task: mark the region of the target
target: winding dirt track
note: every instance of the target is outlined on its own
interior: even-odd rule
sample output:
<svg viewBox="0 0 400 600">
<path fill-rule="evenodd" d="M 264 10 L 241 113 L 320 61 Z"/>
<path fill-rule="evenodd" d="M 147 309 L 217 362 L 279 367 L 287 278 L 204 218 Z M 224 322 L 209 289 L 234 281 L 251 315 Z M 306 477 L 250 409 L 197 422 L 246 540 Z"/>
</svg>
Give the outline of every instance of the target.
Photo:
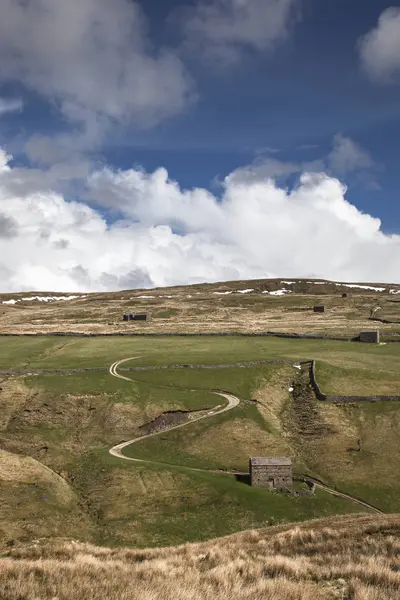
<svg viewBox="0 0 400 600">
<path fill-rule="evenodd" d="M 187 422 L 171 427 L 167 431 L 170 431 L 188 426 L 195 422 L 213 417 L 233 409 L 240 404 L 240 400 L 235 396 L 231 394 L 223 392 L 211 392 L 222 397 L 229 402 L 223 407 L 218 406 L 204 415 L 196 417 Z M 122 454 L 122 450 L 129 446 L 154 436 L 165 434 L 166 430 L 161 430 L 161 431 L 145 435 L 122 443 L 115 446 L 109 450 L 110 454 L 116 457 L 131 461 L 150 464 L 161 464 L 160 462 L 128 457 Z M 131 360 L 133 360 L 140 357 L 134 357 L 117 361 L 110 366 L 109 373 L 113 376 L 123 380 L 133 382 L 134 380 L 119 374 L 117 370 L 120 365 Z M 209 472 L 209 470 L 190 467 L 185 467 L 185 469 L 194 471 Z M 220 471 L 224 472 L 228 471 Z"/>
<path fill-rule="evenodd" d="M 214 391 L 213 393 L 226 399 L 229 403 L 223 407 L 218 406 L 204 415 L 196 417 L 189 421 L 172 427 L 167 430 L 163 430 L 143 436 L 118 444 L 110 449 L 109 453 L 115 457 L 133 462 L 158 465 L 165 464 L 158 461 L 154 461 L 130 457 L 125 456 L 122 452 L 125 448 L 139 442 L 152 437 L 164 434 L 167 432 L 189 426 L 193 423 L 202 420 L 207 419 L 231 410 L 240 405 L 240 400 L 235 396 L 226 392 L 218 392 Z M 353 496 L 336 490 L 311 477 L 305 477 L 313 482 L 316 487 L 334 496 L 349 500 L 370 510 L 376 513 L 386 514 L 376 507 Z M 118 373 L 118 367 L 124 363 L 140 357 L 131 357 L 114 362 L 109 369 L 109 373 L 115 377 L 130 382 L 134 382 L 134 380 Z M 213 470 L 190 467 L 182 465 L 172 465 L 168 463 L 168 466 L 179 466 L 191 471 L 213 473 L 221 473 L 231 475 L 238 472 L 226 470 Z"/>
</svg>

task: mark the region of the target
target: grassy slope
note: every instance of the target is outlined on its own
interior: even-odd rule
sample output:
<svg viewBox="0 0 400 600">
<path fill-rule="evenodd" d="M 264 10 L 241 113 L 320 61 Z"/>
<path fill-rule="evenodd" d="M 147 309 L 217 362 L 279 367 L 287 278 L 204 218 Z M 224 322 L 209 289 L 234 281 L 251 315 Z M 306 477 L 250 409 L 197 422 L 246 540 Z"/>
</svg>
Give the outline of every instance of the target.
<svg viewBox="0 0 400 600">
<path fill-rule="evenodd" d="M 84 539 L 90 536 L 93 528 L 90 521 L 81 509 L 78 496 L 63 478 L 32 458 L 0 450 L 0 548 L 15 539 L 28 541 L 38 534 L 49 537 L 62 535 L 73 536 L 78 528 Z"/>
<path fill-rule="evenodd" d="M 119 441 L 139 435 L 138 426 L 171 408 L 195 408 L 213 405 L 222 401 L 207 391 L 189 392 L 171 387 L 153 387 L 144 382 L 127 383 L 101 373 L 62 376 L 45 376 L 18 378 L 19 385 L 25 384 L 25 391 L 18 388 L 27 402 L 18 404 L 0 436 L 1 444 L 10 450 L 34 455 L 51 468 L 60 473 L 80 500 L 81 511 L 68 510 L 71 522 L 89 522 L 92 526 L 77 526 L 83 539 L 93 539 L 100 543 L 154 545 L 201 539 L 275 521 L 303 519 L 314 516 L 358 510 L 356 506 L 321 493 L 312 498 L 288 499 L 252 488 L 228 476 L 192 472 L 174 467 L 134 465 L 108 456 L 108 448 Z M 212 466 L 245 466 L 249 455 L 276 451 L 285 452 L 287 448 L 274 430 L 273 434 L 254 404 L 245 404 L 233 412 L 190 427 L 172 443 L 163 444 L 164 433 L 159 439 L 162 444 L 159 448 L 143 450 L 153 459 L 185 465 Z M 280 400 L 288 396 L 287 381 L 293 374 L 293 367 L 266 367 L 209 371 L 213 378 L 206 385 L 228 388 L 246 398 L 261 385 Z M 183 384 L 205 386 L 206 373 L 185 370 Z M 40 518 L 31 525 L 31 534 L 37 536 L 46 535 L 48 530 L 44 526 L 46 512 L 36 509 Z M 16 538 L 24 535 L 18 520 L 14 530 Z M 70 535 L 68 528 L 59 526 L 59 535 Z M 8 517 L 11 521 L 12 505 L 10 496 Z M 2 393 L 7 392 L 11 380 L 4 385 Z"/>
<path fill-rule="evenodd" d="M 195 424 L 185 430 L 168 433 L 135 447 L 134 454 L 162 461 L 195 466 L 245 468 L 249 455 L 293 455 L 296 469 L 313 473 L 388 510 L 399 510 L 400 491 L 396 479 L 398 461 L 399 411 L 395 404 L 341 407 L 316 404 L 316 419 L 329 424 L 334 433 L 309 438 L 299 434 L 298 421 L 288 389 L 297 371 L 287 366 L 265 366 L 246 369 L 161 371 L 130 373 L 141 380 L 131 384 L 100 373 L 78 375 L 11 378 L 2 384 L 3 403 L 10 414 L 0 433 L 1 444 L 9 450 L 34 455 L 50 467 L 63 473 L 71 487 L 82 500 L 84 518 L 73 511 L 71 519 L 88 519 L 92 528 L 79 527 L 83 537 L 111 544 L 164 544 L 213 536 L 276 520 L 297 520 L 319 515 L 359 510 L 357 506 L 319 492 L 315 498 L 289 499 L 251 488 L 226 476 L 197 473 L 173 467 L 152 467 L 125 463 L 108 455 L 108 448 L 115 443 L 138 436 L 138 427 L 167 409 L 196 408 L 218 404 L 222 401 L 206 391 L 210 387 L 232 391 L 244 400 L 256 399 L 258 404 L 244 402 L 241 407 L 212 421 Z M 235 338 L 175 339 L 95 340 L 50 340 L 56 347 L 44 346 L 32 353 L 31 365 L 59 367 L 91 363 L 101 366 L 119 358 L 143 354 L 143 358 L 131 364 L 191 362 L 215 363 L 276 357 L 307 358 L 320 356 L 334 365 L 357 367 L 361 373 L 379 362 L 386 373 L 391 373 L 398 361 L 398 345 L 376 347 L 342 343 Z M 32 535 L 46 535 L 46 530 L 35 524 Z M 361 454 L 353 451 L 359 437 L 363 440 Z M 202 389 L 190 394 L 174 385 Z M 69 535 L 66 528 L 59 527 L 60 534 Z M 23 340 L 29 348 L 32 340 Z M 14 412 L 9 406 L 15 401 Z"/>
<path fill-rule="evenodd" d="M 196 540 L 204 540 L 217 535 L 224 535 L 251 527 L 340 513 L 357 512 L 360 508 L 344 500 L 336 499 L 323 492 L 316 493 L 316 497 L 291 499 L 240 483 L 230 476 L 197 472 L 177 467 L 165 467 L 153 465 L 134 465 L 119 460 L 104 453 L 93 453 L 76 463 L 74 471 L 76 488 L 84 493 L 91 511 L 98 518 L 98 531 L 97 542 L 114 546 L 128 545 L 143 546 L 169 545 Z"/>
<path fill-rule="evenodd" d="M 45 541 L 13 549 L 0 559 L 0 584 L 3 600 L 52 600 L 56 597 L 62 600 L 113 600 L 117 598 L 135 600 L 186 600 L 198 599 L 229 600 L 335 600 L 339 598 L 357 600 L 397 600 L 400 586 L 400 576 L 398 568 L 400 516 L 382 517 L 375 515 L 340 517 L 244 532 L 239 534 L 199 544 L 186 545 L 175 548 L 148 550 L 109 549 L 74 543 L 63 540 Z"/>
<path fill-rule="evenodd" d="M 195 424 L 188 431 L 177 430 L 139 443 L 127 448 L 125 453 L 129 456 L 208 468 L 224 467 L 245 470 L 248 455 L 290 454 L 293 458 L 296 471 L 317 475 L 332 485 L 355 494 L 388 511 L 400 511 L 400 489 L 397 466 L 400 456 L 397 440 L 400 436 L 400 407 L 396 402 L 368 404 L 334 405 L 317 402 L 309 389 L 305 390 L 309 403 L 301 413 L 298 408 L 299 401 L 286 392 L 296 376 L 292 367 L 250 368 L 257 376 L 244 385 L 232 375 L 230 385 L 227 371 L 214 371 L 213 385 L 218 386 L 218 375 L 224 388 L 239 394 L 243 399 L 258 398 L 258 405 L 246 402 L 236 409 L 212 421 Z M 179 371 L 154 373 L 157 384 L 173 385 L 181 381 Z M 183 375 L 191 385 L 203 385 L 200 371 L 185 371 Z M 363 375 L 359 373 L 360 391 L 371 392 L 363 387 Z M 353 391 L 357 391 L 356 379 L 353 379 Z M 361 451 L 357 452 L 359 439 L 361 443 Z M 140 373 L 139 378 L 145 377 L 147 373 Z M 244 369 L 237 372 L 237 378 Z"/>
</svg>

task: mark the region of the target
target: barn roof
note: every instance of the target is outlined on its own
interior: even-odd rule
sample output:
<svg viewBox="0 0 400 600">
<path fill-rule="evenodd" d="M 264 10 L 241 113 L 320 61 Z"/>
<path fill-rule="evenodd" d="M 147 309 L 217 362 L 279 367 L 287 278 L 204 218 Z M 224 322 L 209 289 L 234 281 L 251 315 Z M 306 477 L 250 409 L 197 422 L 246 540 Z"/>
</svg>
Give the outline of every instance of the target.
<svg viewBox="0 0 400 600">
<path fill-rule="evenodd" d="M 291 459 L 287 457 L 253 457 L 249 459 L 252 466 L 288 466 L 292 465 Z"/>
<path fill-rule="evenodd" d="M 363 330 L 365 331 L 361 331 L 360 334 L 369 334 L 367 335 L 373 334 L 377 334 L 379 330 Z"/>
</svg>

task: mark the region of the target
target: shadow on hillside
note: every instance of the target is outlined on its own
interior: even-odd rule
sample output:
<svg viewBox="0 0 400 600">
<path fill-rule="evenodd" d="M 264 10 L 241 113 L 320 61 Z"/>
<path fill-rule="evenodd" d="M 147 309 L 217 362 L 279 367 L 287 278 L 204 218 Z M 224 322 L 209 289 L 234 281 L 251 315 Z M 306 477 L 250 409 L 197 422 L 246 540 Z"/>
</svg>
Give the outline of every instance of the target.
<svg viewBox="0 0 400 600">
<path fill-rule="evenodd" d="M 250 486 L 251 483 L 250 478 L 250 474 L 236 473 L 235 476 L 236 481 Z"/>
</svg>

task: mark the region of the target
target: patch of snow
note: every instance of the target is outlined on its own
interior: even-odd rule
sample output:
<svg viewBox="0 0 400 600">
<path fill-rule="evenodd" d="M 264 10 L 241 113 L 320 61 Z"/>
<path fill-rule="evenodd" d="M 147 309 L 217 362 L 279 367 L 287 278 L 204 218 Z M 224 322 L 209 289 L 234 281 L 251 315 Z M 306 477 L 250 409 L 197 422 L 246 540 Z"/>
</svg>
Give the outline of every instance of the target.
<svg viewBox="0 0 400 600">
<path fill-rule="evenodd" d="M 232 291 L 226 291 L 224 292 L 213 292 L 213 294 L 218 295 L 225 295 L 232 294 Z"/>
<path fill-rule="evenodd" d="M 389 292 L 391 294 L 400 294 L 400 289 L 398 290 L 390 289 Z"/>
<path fill-rule="evenodd" d="M 291 386 L 288 390 L 289 392 L 293 392 L 294 390 L 293 386 L 292 388 Z"/>
<path fill-rule="evenodd" d="M 267 294 L 275 296 L 281 296 L 285 295 L 289 293 L 292 293 L 291 290 L 283 289 L 280 290 L 272 291 L 271 292 L 267 291 L 262 292 L 263 294 Z"/>
<path fill-rule="evenodd" d="M 237 290 L 237 293 L 245 294 L 250 293 L 254 291 L 254 289 L 246 289 L 244 290 Z"/>
<path fill-rule="evenodd" d="M 27 302 L 32 301 L 47 302 L 64 301 L 78 299 L 82 298 L 86 298 L 88 296 L 80 296 L 72 295 L 70 296 L 39 296 L 25 297 L 18 299 L 12 299 L 7 301 L 3 301 L 2 304 L 14 305 L 19 302 Z"/>
<path fill-rule="evenodd" d="M 81 298 L 85 298 L 87 296 L 82 296 L 73 295 L 69 296 L 64 296 L 44 297 L 39 297 L 25 298 L 22 300 L 27 301 L 35 300 L 48 302 L 57 301 L 65 301 L 77 299 Z"/>
<path fill-rule="evenodd" d="M 325 285 L 329 283 L 329 282 L 324 281 L 322 282 L 310 281 L 305 282 L 308 284 L 319 285 Z"/>
<path fill-rule="evenodd" d="M 192 295 L 187 295 L 187 298 L 192 298 Z"/>
<path fill-rule="evenodd" d="M 297 364 L 293 365 L 294 368 L 301 370 L 301 365 Z"/>
<path fill-rule="evenodd" d="M 279 283 L 290 285 L 294 284 L 297 282 L 291 281 L 282 281 Z"/>
<path fill-rule="evenodd" d="M 136 299 L 153 299 L 156 297 L 154 296 L 140 296 L 136 297 Z"/>
<path fill-rule="evenodd" d="M 386 290 L 386 288 L 384 287 L 378 287 L 366 286 L 355 284 L 343 284 L 337 283 L 334 285 L 345 287 L 359 289 L 363 289 L 373 291 L 382 292 Z"/>
</svg>

